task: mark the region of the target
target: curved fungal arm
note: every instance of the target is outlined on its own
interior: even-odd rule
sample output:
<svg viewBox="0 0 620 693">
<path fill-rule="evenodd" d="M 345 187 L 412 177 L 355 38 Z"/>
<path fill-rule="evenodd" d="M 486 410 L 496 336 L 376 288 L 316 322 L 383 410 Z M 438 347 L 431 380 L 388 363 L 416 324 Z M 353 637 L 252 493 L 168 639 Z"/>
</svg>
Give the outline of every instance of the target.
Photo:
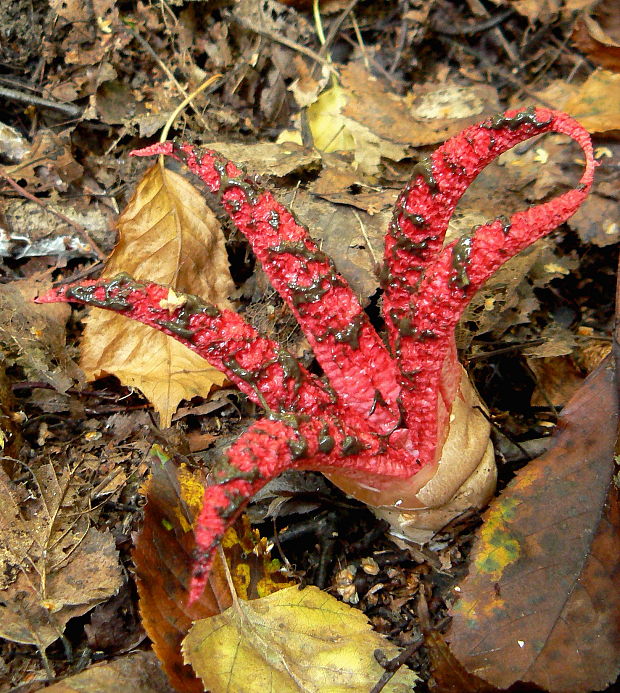
<svg viewBox="0 0 620 693">
<path fill-rule="evenodd" d="M 196 545 L 190 594 L 190 602 L 199 597 L 207 580 L 215 549 L 225 532 L 254 495 L 269 481 L 288 469 L 308 469 L 328 472 L 334 470 L 341 474 L 357 474 L 368 483 L 372 479 L 378 484 L 392 485 L 399 479 L 408 479 L 416 471 L 408 454 L 386 448 L 381 437 L 354 429 L 333 415 L 320 418 L 299 417 L 294 421 L 284 416 L 280 420 L 264 419 L 255 423 L 230 446 L 222 463 L 213 470 L 210 481 L 212 485 L 206 488 L 201 512 L 197 520 L 195 531 Z"/>
<path fill-rule="evenodd" d="M 423 432 L 437 426 L 437 412 L 446 408 L 438 405 L 440 396 L 449 402 L 455 393 L 449 391 L 458 364 L 454 347 L 454 330 L 464 310 L 476 291 L 502 264 L 570 218 L 586 198 L 591 187 L 596 164 L 589 133 L 568 115 L 544 109 L 529 109 L 524 111 L 511 111 L 467 129 L 441 146 L 432 157 L 428 170 L 433 185 L 423 176 L 416 177 L 407 197 L 410 210 L 437 208 L 433 219 L 446 223 L 463 191 L 492 159 L 521 141 L 543 132 L 563 133 L 574 139 L 583 149 L 586 165 L 578 186 L 550 201 L 516 213 L 509 218 L 501 217 L 474 229 L 443 249 L 437 250 L 436 241 L 428 242 L 435 257 L 427 257 L 425 268 L 407 281 L 415 281 L 415 291 L 406 296 L 398 287 L 386 288 L 384 306 L 390 342 L 398 349 L 402 375 L 402 394 L 407 426 L 423 448 L 427 439 Z"/>
<path fill-rule="evenodd" d="M 199 151 L 187 143 L 179 146 L 167 141 L 132 153 L 137 156 L 166 154 L 182 160 L 219 200 L 238 229 L 246 236 L 271 283 L 292 310 L 328 379 L 338 396 L 340 406 L 366 422 L 371 429 L 381 433 L 388 433 L 398 425 L 400 417 L 397 401 L 400 391 L 396 366 L 347 282 L 337 271 L 331 259 L 317 247 L 306 227 L 300 224 L 292 213 L 276 200 L 272 194 L 259 188 L 240 168 L 212 150 Z"/>
<path fill-rule="evenodd" d="M 470 127 L 448 140 L 431 155 L 416 165 L 411 179 L 398 198 L 386 237 L 383 275 L 385 315 L 386 321 L 391 322 L 390 315 L 395 311 L 400 318 L 409 310 L 412 293 L 421 293 L 415 288 L 428 267 L 438 256 L 442 249 L 448 223 L 462 195 L 484 168 L 496 158 L 518 144 L 534 136 L 550 132 L 565 134 L 577 141 L 584 150 L 587 162 L 583 185 L 588 177 L 591 184 L 593 166 L 592 147 L 589 135 L 576 121 L 565 114 L 547 109 L 530 107 L 526 109 L 511 110 Z M 506 225 L 509 220 L 505 217 L 499 217 L 500 223 Z M 393 332 L 390 336 L 394 347 L 396 336 Z"/>
<path fill-rule="evenodd" d="M 257 404 L 275 412 L 295 411 L 310 416 L 317 416 L 333 406 L 333 396 L 316 376 L 310 373 L 279 344 L 263 336 L 235 312 L 219 309 L 195 296 L 174 292 L 162 285 L 137 282 L 125 274 L 110 279 L 84 282 L 80 284 L 63 286 L 51 290 L 37 299 L 39 303 L 69 301 L 106 309 L 143 323 L 173 337 L 223 371 L 234 384 Z"/>
</svg>

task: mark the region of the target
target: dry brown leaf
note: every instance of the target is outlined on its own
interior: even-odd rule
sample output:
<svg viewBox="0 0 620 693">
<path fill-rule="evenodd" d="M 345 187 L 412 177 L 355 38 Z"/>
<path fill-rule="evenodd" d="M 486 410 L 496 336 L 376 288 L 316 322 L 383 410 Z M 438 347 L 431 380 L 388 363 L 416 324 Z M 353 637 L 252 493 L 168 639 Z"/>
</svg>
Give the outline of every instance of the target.
<svg viewBox="0 0 620 693">
<path fill-rule="evenodd" d="M 576 46 L 594 62 L 608 69 L 618 71 L 620 67 L 620 6 L 616 0 L 589 0 L 582 14 L 576 22 L 572 38 Z"/>
<path fill-rule="evenodd" d="M 166 284 L 177 290 L 196 294 L 221 307 L 228 307 L 227 297 L 233 289 L 223 237 L 217 220 L 206 204 L 200 192 L 180 175 L 155 165 L 148 171 L 140 182 L 132 199 L 118 221 L 120 239 L 102 274 L 109 277 L 123 271 L 137 278 Z M 90 379 L 115 374 L 125 385 L 140 389 L 159 413 L 162 427 L 168 426 L 179 402 L 197 395 L 206 396 L 214 385 L 221 385 L 226 378 L 202 358 L 168 336 L 120 316 L 93 310 L 87 321 L 81 346 L 81 364 Z"/>
<path fill-rule="evenodd" d="M 22 643 L 34 644 L 42 651 L 60 636 L 68 619 L 81 615 L 116 592 L 123 583 L 114 540 L 111 535 L 89 528 L 88 499 L 76 474 L 78 466 L 58 472 L 49 463 L 31 471 L 32 488 L 14 484 L 0 466 L 0 577 L 0 637 Z"/>
<path fill-rule="evenodd" d="M 459 85 L 433 84 L 419 85 L 404 98 L 388 90 L 382 82 L 371 75 L 358 63 L 350 63 L 341 69 L 343 89 L 347 90 L 347 98 L 342 110 L 343 116 L 356 122 L 360 128 L 368 128 L 369 123 L 374 136 L 394 145 L 422 146 L 439 143 L 500 109 L 496 90 L 486 85 L 476 85 L 470 88 Z"/>
<path fill-rule="evenodd" d="M 147 652 L 134 652 L 134 653 L 103 663 L 92 666 L 81 672 L 43 689 L 51 693 L 117 693 L 121 691 L 134 691 L 138 693 L 173 693 L 173 689 L 169 685 L 153 653 Z"/>
<path fill-rule="evenodd" d="M 566 111 L 580 122 L 590 133 L 603 133 L 616 132 L 620 130 L 620 73 L 602 69 L 598 69 L 591 74 L 576 94 L 565 103 L 564 107 Z"/>
<path fill-rule="evenodd" d="M 374 649 L 381 649 L 389 659 L 399 654 L 397 648 L 371 629 L 365 615 L 315 587 L 304 588 L 291 587 L 257 600 L 247 601 L 239 600 L 223 614 L 196 622 L 182 645 L 186 661 L 191 664 L 211 692 L 240 691 L 251 693 L 365 693 L 381 678 L 383 670 L 373 656 Z M 412 671 L 402 667 L 382 690 L 388 693 L 409 693 L 418 678 Z"/>
<path fill-rule="evenodd" d="M 538 23 L 547 25 L 557 17 L 564 3 L 563 0 L 506 0 L 493 0 L 494 4 L 502 6 L 508 5 L 513 8 L 520 14 L 528 19 L 531 24 Z"/>
<path fill-rule="evenodd" d="M 562 355 L 545 358 L 527 358 L 528 365 L 536 377 L 536 388 L 532 394 L 531 403 L 533 407 L 541 406 L 546 408 L 550 405 L 561 408 L 577 391 L 583 382 L 584 377 L 579 370 L 570 356 Z"/>
<path fill-rule="evenodd" d="M 546 690 L 583 692 L 605 688 L 620 672 L 620 594 L 617 583 L 620 566 L 620 505 L 613 479 L 618 420 L 618 391 L 613 360 L 608 357 L 590 377 L 563 411 L 554 447 L 520 471 L 499 498 L 491 504 L 473 549 L 469 575 L 459 587 L 460 598 L 452 610 L 452 626 L 448 638 L 453 653 L 470 672 L 503 689 L 518 681 L 531 682 Z"/>
<path fill-rule="evenodd" d="M 318 168 L 321 164 L 321 156 L 317 151 L 305 149 L 301 146 L 293 142 L 285 142 L 281 144 L 270 142 L 258 142 L 253 144 L 216 141 L 205 143 L 205 146 L 218 152 L 247 169 L 251 173 L 281 178 L 291 176 L 307 175 L 309 171 Z"/>
<path fill-rule="evenodd" d="M 41 380 L 51 385 L 59 392 L 63 392 L 73 385 L 73 379 L 84 379 L 80 370 L 70 358 L 67 351 L 65 324 L 70 315 L 70 310 L 61 304 L 51 305 L 35 304 L 32 299 L 45 288 L 45 284 L 36 284 L 29 280 L 21 280 L 0 286 L 0 345 L 5 365 L 17 365 L 24 370 L 26 377 L 35 380 Z"/>
<path fill-rule="evenodd" d="M 618 219 L 618 201 L 597 194 L 591 194 L 573 217 L 568 221 L 568 225 L 579 234 L 580 239 L 584 244 L 592 243 L 600 247 L 615 245 L 620 239 L 620 223 Z"/>
<path fill-rule="evenodd" d="M 80 177 L 84 169 L 74 158 L 71 151 L 71 144 L 68 131 L 58 133 L 43 129 L 38 132 L 33 141 L 28 154 L 22 158 L 20 163 L 6 168 L 6 173 L 16 180 L 25 180 L 29 187 L 47 189 L 53 187 L 62 187 Z"/>
</svg>

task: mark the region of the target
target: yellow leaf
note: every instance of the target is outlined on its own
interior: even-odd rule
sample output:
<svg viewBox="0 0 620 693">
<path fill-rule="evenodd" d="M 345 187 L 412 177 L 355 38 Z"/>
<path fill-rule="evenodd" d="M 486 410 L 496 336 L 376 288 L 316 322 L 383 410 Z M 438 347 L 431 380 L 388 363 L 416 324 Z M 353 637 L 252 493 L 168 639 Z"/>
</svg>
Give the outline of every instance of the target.
<svg viewBox="0 0 620 693">
<path fill-rule="evenodd" d="M 227 297 L 233 288 L 223 238 L 219 224 L 198 190 L 178 174 L 155 165 L 145 175 L 138 185 L 135 194 L 118 221 L 119 241 L 104 270 L 103 276 L 112 276 L 124 270 L 136 278 L 170 285 L 172 290 L 169 296 L 170 306 L 174 304 L 175 290 L 196 294 L 221 307 L 228 307 Z M 90 380 L 109 374 L 117 376 L 124 384 L 141 390 L 159 413 L 162 426 L 168 426 L 179 402 L 197 395 L 206 396 L 214 385 L 221 385 L 225 379 L 224 375 L 181 344 L 169 337 L 150 328 L 117 315 L 94 310 L 87 320 L 81 347 L 81 365 Z"/>
<path fill-rule="evenodd" d="M 373 651 L 379 647 L 390 659 L 398 654 L 398 649 L 373 630 L 363 614 L 315 587 L 309 587 L 301 591 L 295 586 L 256 600 L 248 601 L 239 600 L 223 613 L 195 623 L 183 643 L 183 652 L 186 663 L 190 663 L 210 692 L 239 691 L 246 693 L 344 693 L 367 692 L 381 677 L 383 670 L 374 658 Z M 417 679 L 416 674 L 402 667 L 383 689 L 387 693 L 408 693 Z"/>
<path fill-rule="evenodd" d="M 330 152 L 341 150 L 346 151 L 352 150 L 356 147 L 354 140 L 347 128 L 347 119 L 343 117 L 342 110 L 347 100 L 347 96 L 342 87 L 336 85 L 324 91 L 308 109 L 308 118 L 315 146 L 321 151 Z"/>
</svg>

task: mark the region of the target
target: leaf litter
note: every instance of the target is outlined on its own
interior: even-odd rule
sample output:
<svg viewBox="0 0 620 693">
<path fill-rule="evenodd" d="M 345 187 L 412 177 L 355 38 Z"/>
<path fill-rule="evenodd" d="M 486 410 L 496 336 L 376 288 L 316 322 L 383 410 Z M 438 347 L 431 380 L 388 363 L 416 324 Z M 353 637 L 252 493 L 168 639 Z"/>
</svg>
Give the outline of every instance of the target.
<svg viewBox="0 0 620 693">
<path fill-rule="evenodd" d="M 49 645 L 62 636 L 64 628 L 69 619 L 81 615 L 117 592 L 122 583 L 118 554 L 111 534 L 91 528 L 82 488 L 76 468 L 57 471 L 49 462 L 36 469 L 25 468 L 30 480 L 30 489 L 13 483 L 0 467 L 0 481 L 3 501 L 0 505 L 0 553 L 2 582 L 0 586 L 0 636 L 16 642 L 36 645 L 43 655 Z M 93 560 L 98 566 L 93 572 Z"/>
<path fill-rule="evenodd" d="M 122 185 L 135 175 L 135 170 L 127 166 L 122 155 L 124 145 L 134 132 L 150 138 L 165 121 L 181 96 L 170 74 L 165 73 L 135 36 L 156 45 L 158 54 L 180 74 L 197 83 L 209 71 L 225 71 L 232 83 L 202 102 L 201 118 L 190 111 L 184 117 L 184 127 L 203 131 L 205 123 L 220 137 L 231 133 L 243 149 L 251 138 L 270 139 L 279 128 L 290 127 L 290 111 L 285 98 L 287 82 L 302 74 L 301 65 L 310 73 L 315 64 L 304 56 L 262 37 L 257 44 L 257 34 L 230 23 L 225 10 L 218 8 L 206 17 L 200 16 L 200 8 L 189 6 L 180 8 L 174 19 L 158 14 L 157 8 L 142 6 L 124 9 L 127 13 L 122 22 L 114 3 L 109 0 L 98 0 L 92 5 L 95 13 L 92 17 L 87 7 L 79 3 L 52 3 L 55 32 L 43 34 L 42 54 L 40 35 L 36 35 L 38 14 L 22 13 L 34 19 L 26 28 L 19 20 L 9 30 L 9 37 L 19 36 L 20 40 L 11 40 L 0 48 L 5 61 L 21 64 L 31 55 L 47 64 L 43 84 L 47 94 L 79 109 L 86 107 L 89 120 L 75 121 L 69 125 L 69 134 L 55 140 L 50 133 L 64 132 L 64 125 L 60 130 L 53 122 L 54 112 L 29 107 L 29 112 L 8 102 L 7 118 L 23 133 L 41 131 L 37 139 L 32 138 L 43 157 L 40 167 L 28 152 L 37 152 L 36 148 L 24 138 L 18 160 L 8 162 L 20 165 L 28 176 L 22 180 L 46 200 L 67 199 L 71 205 L 74 193 L 89 195 L 93 189 L 99 194 L 110 191 L 121 204 L 125 200 Z M 613 134 L 617 124 L 614 113 L 603 104 L 612 102 L 607 97 L 616 84 L 613 70 L 617 71 L 617 9 L 611 0 L 596 3 L 570 2 L 571 11 L 579 11 L 572 40 L 597 64 L 612 74 L 592 73 L 592 84 L 585 87 L 588 69 L 580 63 L 570 81 L 565 78 L 581 58 L 570 43 L 563 44 L 562 53 L 546 75 L 549 43 L 544 43 L 544 48 L 534 40 L 528 41 L 524 32 L 532 29 L 560 31 L 559 25 L 545 23 L 555 21 L 551 4 L 542 8 L 536 3 L 515 3 L 512 17 L 478 34 L 463 34 L 458 43 L 450 44 L 449 34 L 443 34 L 433 15 L 438 12 L 453 12 L 454 21 L 449 26 L 475 26 L 489 16 L 484 8 L 476 7 L 470 15 L 445 3 L 431 11 L 430 4 L 409 4 L 406 17 L 402 14 L 401 34 L 388 22 L 381 24 L 381 32 L 373 34 L 374 14 L 366 15 L 367 8 L 360 4 L 355 8 L 355 18 L 366 45 L 356 43 L 355 56 L 370 60 L 372 79 L 365 77 L 358 90 L 374 89 L 374 96 L 381 95 L 374 103 L 382 106 L 381 100 L 391 93 L 402 99 L 401 77 L 408 84 L 414 81 L 427 83 L 427 91 L 438 93 L 434 108 L 442 103 L 442 88 L 448 93 L 456 91 L 462 83 L 479 86 L 490 80 L 499 87 L 500 100 L 505 101 L 513 94 L 520 104 L 523 99 L 522 86 L 498 76 L 497 68 L 529 81 L 535 74 L 537 95 L 559 105 L 571 96 L 586 117 L 594 118 L 592 127 Z M 617 200 L 617 179 L 613 173 L 613 163 L 617 157 L 617 144 L 607 139 L 598 172 L 599 185 L 581 219 L 577 216 L 570 226 L 580 234 L 579 247 L 567 232 L 559 235 L 562 252 L 553 262 L 566 262 L 566 249 L 570 254 L 577 246 L 579 262 L 579 287 L 569 281 L 560 291 L 556 282 L 548 287 L 552 273 L 542 276 L 533 288 L 532 279 L 519 282 L 517 290 L 511 278 L 498 285 L 497 290 L 505 293 L 487 295 L 478 306 L 481 313 L 467 323 L 468 336 L 462 342 L 472 355 L 482 356 L 476 368 L 479 386 L 494 393 L 506 389 L 517 415 L 510 419 L 500 407 L 492 410 L 498 422 L 517 433 L 521 441 L 525 430 L 540 436 L 539 421 L 549 417 L 549 409 L 526 421 L 522 421 L 523 412 L 518 408 L 519 387 L 512 389 L 509 381 L 493 380 L 482 366 L 500 340 L 520 353 L 521 345 L 545 333 L 539 324 L 541 319 L 562 320 L 565 328 L 576 335 L 572 356 L 583 374 L 592 370 L 600 354 L 590 363 L 588 354 L 597 350 L 608 331 L 606 307 L 610 300 L 608 269 L 605 264 L 617 235 L 614 223 Z M 153 432 L 145 422 L 127 425 L 125 438 L 117 438 L 115 425 L 107 426 L 108 417 L 134 415 L 128 407 L 137 406 L 136 399 L 120 389 L 121 401 L 115 385 L 110 392 L 110 379 L 97 386 L 97 393 L 113 398 L 103 400 L 113 411 L 107 411 L 90 393 L 87 406 L 70 391 L 72 382 L 80 377 L 67 362 L 63 336 L 52 338 L 54 348 L 44 355 L 39 349 L 51 338 L 48 329 L 28 335 L 28 330 L 41 328 L 32 322 L 26 301 L 13 301 L 3 314 L 8 318 L 1 322 L 20 339 L 17 351 L 11 333 L 3 342 L 10 380 L 26 377 L 32 380 L 47 380 L 47 384 L 66 392 L 73 412 L 88 412 L 90 432 L 102 436 L 103 445 L 119 446 L 111 464 L 122 464 L 129 451 L 137 438 L 151 437 Z M 332 211 L 347 210 L 351 206 L 371 212 L 370 216 L 360 215 L 367 236 L 373 241 L 369 219 L 390 205 L 389 196 L 380 191 L 371 196 L 373 182 L 358 171 L 332 186 L 337 176 L 328 177 L 330 166 L 339 166 L 343 172 L 355 155 L 349 152 L 319 157 L 313 152 L 301 166 L 286 171 L 289 164 L 280 168 L 275 163 L 266 175 L 287 176 L 292 170 L 303 178 L 300 192 L 304 192 L 304 179 L 311 184 L 318 171 L 326 184 L 321 191 L 317 186 L 315 192 L 339 203 Z M 264 25 L 270 31 L 283 34 L 305 45 L 315 45 L 310 15 L 304 13 L 302 2 L 291 3 L 303 8 L 298 12 L 275 2 L 265 3 L 269 14 L 259 14 L 257 19 L 269 19 Z M 24 439 L 43 451 L 50 449 L 61 434 L 49 418 L 55 405 L 50 401 L 42 424 L 36 420 L 43 413 L 36 399 L 19 393 L 18 404 L 34 421 L 24 425 Z M 234 403 L 217 410 L 198 425 L 191 413 L 193 403 L 188 403 L 182 426 L 191 433 L 225 439 L 238 415 Z M 133 507 L 135 482 L 130 475 L 122 491 L 116 490 L 111 496 L 110 512 L 119 544 L 126 553 L 130 542 L 126 537 L 138 510 L 123 510 L 119 506 Z M 408 158 L 399 163 L 378 159 L 371 150 L 357 154 L 360 162 L 369 162 L 372 170 L 382 172 L 383 182 L 398 188 L 399 173 L 412 165 Z M 448 535 L 453 541 L 451 548 L 436 549 L 444 566 L 455 575 L 461 570 L 471 526 L 464 522 L 461 538 L 454 541 L 454 533 Z M 25 657 L 6 643 L 0 651 L 0 681 L 11 680 L 21 684 L 32 672 L 23 667 L 19 675 L 17 668 Z M 445 585 L 440 579 L 441 574 L 428 570 L 432 562 L 420 564 L 426 591 L 431 585 L 437 598 L 430 602 L 433 624 L 442 623 L 441 598 L 446 595 Z M 534 196 L 551 195 L 554 177 L 558 171 L 553 167 L 561 147 L 551 153 L 546 167 L 539 159 L 530 165 L 537 175 Z M 384 571 L 380 575 L 389 586 L 360 601 L 364 608 L 385 607 L 393 619 L 399 611 L 396 601 L 389 598 L 391 587 Z M 347 242 L 343 257 L 355 251 L 357 258 L 368 253 L 366 239 L 357 232 L 358 222 L 342 218 L 347 229 L 355 228 L 351 242 Z M 54 267 L 54 256 L 19 260 L 25 276 L 39 277 L 41 272 Z M 373 289 L 372 260 L 364 258 L 364 265 L 358 276 L 360 292 L 371 297 Z M 82 674 L 95 676 L 94 690 L 114 690 L 114 662 L 110 662 L 111 678 L 97 679 L 96 671 L 108 666 L 91 667 Z M 123 685 L 148 685 L 138 671 L 146 665 L 141 660 L 123 680 Z M 373 114 L 368 118 L 357 117 L 356 108 L 347 108 L 347 116 L 373 131 Z M 67 173 L 61 177 L 58 162 L 47 154 L 55 150 L 47 144 L 57 146 L 62 158 L 68 165 Z M 340 28 L 339 38 L 355 43 L 354 21 Z M 549 96 L 541 86 L 547 77 L 557 76 L 555 96 Z M 391 630 L 383 610 L 379 616 L 373 611 L 372 621 L 386 632 Z M 84 268 L 78 261 L 81 250 L 77 247 L 75 253 L 67 258 L 69 270 Z M 544 293 L 561 291 L 563 306 L 551 305 Z M 428 98 L 421 92 L 403 104 L 410 105 L 429 104 Z M 14 486 L 32 489 L 27 474 L 19 474 Z M 432 117 L 425 124 L 431 138 L 441 125 Z M 554 6 L 565 20 L 569 15 L 568 3 L 559 2 Z M 116 123 L 115 128 L 97 130 L 95 139 L 90 127 L 101 123 Z M 63 325 L 66 317 L 60 315 L 47 318 L 49 324 Z M 3 409 L 3 415 L 21 421 L 20 412 Z M 400 566 L 389 569 L 394 581 L 403 575 Z M 244 6 L 240 3 L 235 9 L 237 19 L 244 19 Z M 423 656 L 414 660 L 418 669 L 424 673 L 425 661 Z M 9 279 L 17 274 L 9 259 L 6 271 Z M 493 43 L 492 61 L 485 46 L 479 39 Z M 79 420 L 62 419 L 68 424 L 68 431 L 73 431 Z M 603 254 L 587 244 L 592 241 L 600 247 L 610 246 Z M 493 364 L 498 373 L 506 373 L 500 359 Z M 242 402 L 240 408 L 242 418 L 252 414 Z M 585 107 L 587 99 L 593 100 L 595 108 L 590 113 Z M 409 152 L 416 158 L 424 154 L 423 147 Z M 71 690 L 68 682 L 55 685 L 58 690 Z M 182 431 L 177 441 L 182 449 L 186 442 Z M 378 84 L 390 84 L 383 91 L 371 82 L 376 78 Z M 573 660 L 564 660 L 567 669 L 573 670 Z M 572 312 L 574 322 L 566 324 L 566 315 Z M 427 643 L 438 637 L 438 631 L 427 637 Z M 530 389 L 524 398 L 529 406 L 532 393 Z M 323 15 L 326 24 L 337 16 Z M 245 66 L 240 72 L 236 63 L 241 59 Z M 272 316 L 270 325 L 278 329 L 277 321 Z M 346 74 L 361 72 L 357 65 Z M 164 42 L 160 35 L 164 28 L 168 37 Z M 380 60 L 385 71 L 376 72 Z M 76 164 L 85 168 L 82 178 Z M 375 43 L 379 34 L 381 39 L 381 49 Z M 232 268 L 238 280 L 239 266 Z M 558 541 L 563 531 L 556 526 Z M 505 600 L 510 593 L 503 589 L 502 595 Z M 124 30 L 130 24 L 134 35 Z M 29 498 L 27 503 L 36 504 L 36 498 Z M 323 217 L 328 216 L 330 208 L 326 206 Z M 478 52 L 476 56 L 466 52 L 473 49 Z M 389 129 L 375 136 L 389 135 Z M 498 306 L 507 308 L 502 311 L 492 310 Z M 39 333 L 41 345 L 34 344 Z M 446 83 L 456 76 L 456 84 Z M 612 605 L 608 603 L 602 605 L 611 611 Z M 530 346 L 530 352 L 543 346 Z M 492 387 L 487 387 L 486 378 L 491 380 Z M 83 27 L 91 27 L 93 31 L 85 32 Z M 291 181 L 282 178 L 282 186 Z M 37 447 L 37 435 L 43 446 Z M 368 199 L 363 199 L 363 192 L 368 192 Z M 353 80 L 350 91 L 356 92 Z M 593 270 L 593 263 L 602 266 Z M 345 556 L 343 565 L 350 565 Z M 25 218 L 22 226 L 29 226 Z M 432 30 L 428 19 L 433 19 Z"/>
</svg>

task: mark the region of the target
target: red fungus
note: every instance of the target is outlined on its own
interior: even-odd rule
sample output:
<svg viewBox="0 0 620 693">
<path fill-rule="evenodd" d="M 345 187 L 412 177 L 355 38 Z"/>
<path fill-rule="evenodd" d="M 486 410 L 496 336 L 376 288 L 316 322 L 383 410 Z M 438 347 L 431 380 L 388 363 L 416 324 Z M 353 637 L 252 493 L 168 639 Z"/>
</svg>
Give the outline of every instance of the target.
<svg viewBox="0 0 620 693">
<path fill-rule="evenodd" d="M 414 169 L 414 175 L 399 198 L 386 238 L 383 308 L 389 344 L 389 351 L 370 323 L 351 289 L 326 255 L 319 250 L 306 229 L 271 194 L 258 188 L 238 167 L 215 152 L 171 143 L 157 144 L 134 153 L 139 156 L 165 154 L 183 160 L 218 198 L 239 229 L 245 234 L 271 282 L 296 316 L 329 383 L 307 372 L 284 348 L 260 335 L 239 316 L 187 295 L 182 306 L 169 310 L 168 289 L 151 283 L 138 283 L 125 276 L 56 289 L 38 299 L 42 302 L 70 300 L 113 310 L 173 336 L 223 370 L 238 387 L 267 411 L 268 417 L 256 422 L 231 446 L 221 467 L 213 472 L 196 530 L 197 553 L 190 599 L 196 599 L 205 584 L 214 550 L 224 531 L 255 492 L 286 468 L 321 470 L 349 493 L 374 505 L 393 509 L 387 513 L 396 525 L 421 522 L 434 529 L 458 506 L 485 503 L 494 489 L 495 469 L 486 421 L 476 408 L 477 399 L 455 353 L 454 328 L 472 295 L 501 264 L 570 217 L 586 197 L 592 183 L 595 162 L 588 133 L 564 113 L 534 108 L 510 111 L 469 128 L 447 142 Z M 487 223 L 443 248 L 448 221 L 463 192 L 490 161 L 519 142 L 544 132 L 562 132 L 580 143 L 587 161 L 579 186 L 547 203 Z"/>
</svg>

